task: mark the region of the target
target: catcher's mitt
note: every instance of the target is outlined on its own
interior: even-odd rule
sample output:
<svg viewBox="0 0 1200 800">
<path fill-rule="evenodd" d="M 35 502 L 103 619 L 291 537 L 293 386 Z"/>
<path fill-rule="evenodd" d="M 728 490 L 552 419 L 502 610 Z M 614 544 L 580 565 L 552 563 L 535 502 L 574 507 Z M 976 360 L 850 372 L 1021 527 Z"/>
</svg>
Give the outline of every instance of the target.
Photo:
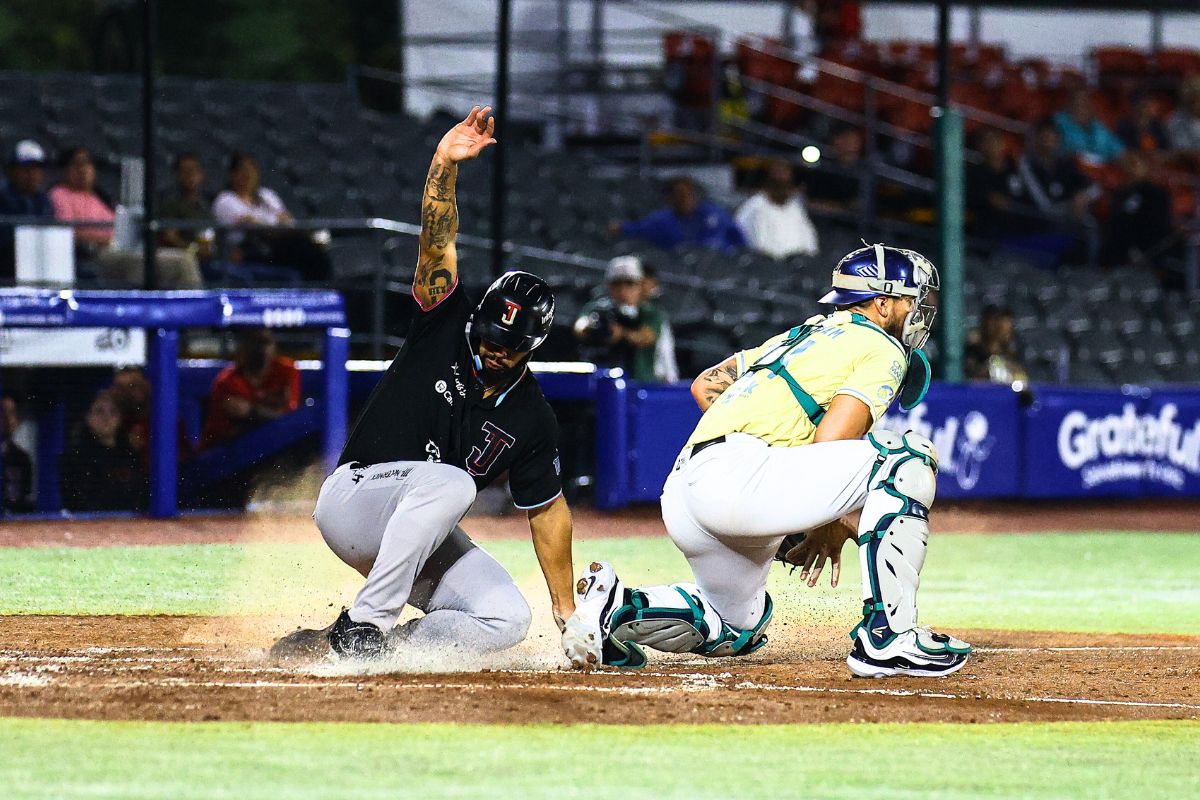
<svg viewBox="0 0 1200 800">
<path fill-rule="evenodd" d="M 801 564 L 797 561 L 793 560 L 789 557 L 793 550 L 801 544 L 807 538 L 807 533 L 802 532 L 788 535 L 784 538 L 776 552 L 774 559 L 783 563 L 791 567 L 793 572 Z"/>
</svg>

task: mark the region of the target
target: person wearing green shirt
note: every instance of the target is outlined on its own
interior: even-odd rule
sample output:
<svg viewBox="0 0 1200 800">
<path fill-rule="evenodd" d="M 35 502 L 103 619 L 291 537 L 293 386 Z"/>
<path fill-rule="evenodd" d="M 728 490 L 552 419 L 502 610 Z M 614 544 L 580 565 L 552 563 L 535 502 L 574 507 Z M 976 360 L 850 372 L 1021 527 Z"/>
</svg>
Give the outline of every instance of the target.
<svg viewBox="0 0 1200 800">
<path fill-rule="evenodd" d="M 584 306 L 573 327 L 574 334 L 581 343 L 584 357 L 601 366 L 623 369 L 630 380 L 638 382 L 656 382 L 660 380 L 655 371 L 655 352 L 665 321 L 663 313 L 656 305 L 644 301 L 644 272 L 640 260 L 635 256 L 621 256 L 611 260 L 606 271 L 607 294 L 591 301 Z"/>
</svg>

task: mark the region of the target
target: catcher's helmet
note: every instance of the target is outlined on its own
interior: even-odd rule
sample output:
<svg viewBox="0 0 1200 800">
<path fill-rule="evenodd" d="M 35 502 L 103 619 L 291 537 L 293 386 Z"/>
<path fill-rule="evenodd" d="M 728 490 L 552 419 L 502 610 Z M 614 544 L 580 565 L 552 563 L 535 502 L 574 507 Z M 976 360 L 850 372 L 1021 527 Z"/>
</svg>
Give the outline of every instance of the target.
<svg viewBox="0 0 1200 800">
<path fill-rule="evenodd" d="M 927 301 L 930 290 L 936 291 L 940 286 L 937 269 L 926 257 L 912 250 L 875 244 L 855 250 L 841 259 L 833 271 L 832 288 L 818 302 L 840 306 L 853 305 L 877 296 L 914 298 L 914 308 L 906 318 L 902 342 L 912 349 L 919 349 L 928 338 L 937 309 Z"/>
<path fill-rule="evenodd" d="M 510 271 L 498 278 L 487 290 L 472 315 L 468 330 L 474 344 L 483 339 L 511 350 L 524 353 L 532 351 L 544 342 L 550 331 L 554 315 L 554 296 L 548 285 L 540 278 L 528 272 Z"/>
</svg>

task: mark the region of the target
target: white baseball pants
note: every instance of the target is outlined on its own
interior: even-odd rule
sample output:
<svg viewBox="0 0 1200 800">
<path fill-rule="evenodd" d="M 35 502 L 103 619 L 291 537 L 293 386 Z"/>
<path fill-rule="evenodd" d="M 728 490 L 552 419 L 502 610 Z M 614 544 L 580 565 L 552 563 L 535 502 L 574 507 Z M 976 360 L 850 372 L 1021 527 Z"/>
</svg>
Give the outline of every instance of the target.
<svg viewBox="0 0 1200 800">
<path fill-rule="evenodd" d="M 457 526 L 476 498 L 474 481 L 465 471 L 442 463 L 401 461 L 356 468 L 342 464 L 323 483 L 313 516 L 328 546 L 342 560 L 367 578 L 348 614 L 353 621 L 371 623 L 390 633 L 406 604 L 424 611 L 425 616 L 407 623 L 397 631 L 407 644 L 416 648 L 458 645 L 482 652 L 505 649 L 523 641 L 532 617 L 529 606 L 506 570 Z"/>
<path fill-rule="evenodd" d="M 784 536 L 813 529 L 861 508 L 865 503 L 870 470 L 879 452 L 866 440 L 837 441 L 794 447 L 772 447 L 751 435 L 730 434 L 724 443 L 711 445 L 692 458 L 686 447 L 666 481 L 661 499 L 662 514 L 669 536 L 687 558 L 699 589 L 726 622 L 738 628 L 753 628 L 764 612 L 765 589 L 772 560 Z"/>
</svg>

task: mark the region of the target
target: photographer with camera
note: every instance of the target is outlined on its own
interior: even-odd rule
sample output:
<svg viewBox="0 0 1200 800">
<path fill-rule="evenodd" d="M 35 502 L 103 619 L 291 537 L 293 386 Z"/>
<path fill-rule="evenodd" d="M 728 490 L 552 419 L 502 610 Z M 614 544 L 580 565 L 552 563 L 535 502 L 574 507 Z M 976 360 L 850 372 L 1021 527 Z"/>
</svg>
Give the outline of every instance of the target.
<svg viewBox="0 0 1200 800">
<path fill-rule="evenodd" d="M 601 366 L 623 368 L 630 381 L 655 382 L 659 380 L 655 367 L 656 348 L 666 320 L 661 311 L 645 297 L 644 272 L 640 259 L 635 256 L 621 256 L 610 260 L 606 273 L 607 295 L 599 297 L 585 305 L 573 328 L 576 338 L 581 341 L 584 357 Z"/>
</svg>

